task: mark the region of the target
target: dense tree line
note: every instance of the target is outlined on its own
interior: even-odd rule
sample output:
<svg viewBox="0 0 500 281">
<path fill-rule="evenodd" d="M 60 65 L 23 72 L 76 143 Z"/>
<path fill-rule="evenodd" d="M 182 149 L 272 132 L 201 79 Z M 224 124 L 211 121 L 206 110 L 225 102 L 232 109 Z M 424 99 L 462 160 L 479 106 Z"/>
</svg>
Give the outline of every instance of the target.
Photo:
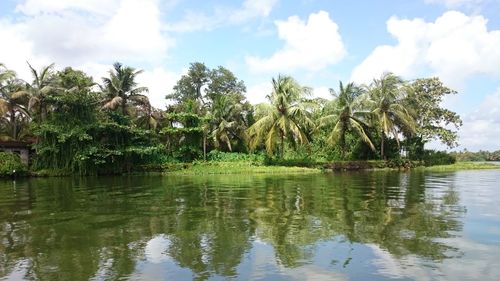
<svg viewBox="0 0 500 281">
<path fill-rule="evenodd" d="M 500 150 L 494 151 L 487 151 L 481 150 L 476 152 L 472 152 L 465 149 L 461 151 L 451 152 L 450 154 L 456 158 L 458 162 L 459 161 L 465 162 L 466 161 L 494 161 L 499 162 L 500 160 Z"/>
<path fill-rule="evenodd" d="M 388 72 L 368 85 L 340 82 L 337 90 L 331 90 L 332 99 L 313 98 L 311 89 L 299 84 L 293 77 L 280 75 L 272 79 L 272 91 L 268 94 L 266 103 L 251 105 L 245 98 L 246 86 L 231 71 L 221 66 L 211 69 L 202 63 L 191 63 L 187 73 L 181 77 L 171 92 L 165 96 L 169 103 L 166 110 L 154 109 L 147 96 L 148 88 L 139 86 L 135 79 L 143 72 L 116 62 L 99 84 L 83 72 L 69 67 L 58 71 L 51 65 L 37 69 L 28 64 L 32 74 L 32 81 L 23 81 L 4 65 L 0 65 L 0 131 L 2 140 L 19 140 L 32 142 L 36 155 L 33 165 L 35 169 L 61 170 L 85 174 L 129 171 L 143 164 L 158 164 L 174 161 L 189 161 L 205 158 L 209 151 L 252 153 L 263 153 L 275 158 L 309 158 L 327 160 L 354 160 L 398 158 L 402 150 L 410 159 L 420 159 L 424 153 L 424 143 L 436 138 L 451 148 L 457 144 L 457 130 L 461 124 L 460 117 L 455 113 L 439 106 L 444 96 L 456 93 L 442 84 L 437 77 L 406 81 Z"/>
</svg>

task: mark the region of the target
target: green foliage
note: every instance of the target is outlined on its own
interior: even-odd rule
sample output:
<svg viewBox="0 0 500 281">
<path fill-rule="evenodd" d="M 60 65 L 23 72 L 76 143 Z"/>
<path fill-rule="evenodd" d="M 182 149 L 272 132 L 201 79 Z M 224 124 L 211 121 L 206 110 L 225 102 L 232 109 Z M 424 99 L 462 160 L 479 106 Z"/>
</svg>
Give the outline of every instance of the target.
<svg viewBox="0 0 500 281">
<path fill-rule="evenodd" d="M 262 164 L 264 161 L 266 157 L 264 155 L 260 154 L 234 153 L 236 152 L 231 153 L 229 152 L 222 152 L 217 150 L 213 150 L 207 154 L 207 160 L 209 161 L 220 162 L 250 162 L 256 164 Z"/>
<path fill-rule="evenodd" d="M 136 78 L 142 71 L 116 63 L 98 88 L 89 75 L 69 67 L 57 72 L 53 64 L 37 70 L 29 65 L 33 78 L 29 84 L 17 79 L 15 73 L 0 65 L 0 140 L 19 139 L 34 143 L 36 153 L 32 168 L 42 174 L 93 174 L 130 172 L 136 170 L 149 170 L 174 169 L 179 162 L 190 162 L 205 159 L 210 163 L 224 162 L 295 166 L 316 166 L 329 161 L 389 159 L 388 166 L 405 167 L 407 159 L 400 159 L 400 151 L 406 151 L 408 159 L 424 162 L 428 165 L 451 163 L 453 157 L 437 152 L 424 151 L 424 144 L 432 139 L 438 139 L 450 146 L 456 145 L 456 130 L 461 124 L 460 116 L 440 106 L 443 96 L 456 93 L 442 84 L 437 78 L 419 79 L 409 82 L 389 73 L 365 86 L 352 83 L 340 84 L 338 93 L 332 90 L 333 99 L 311 98 L 309 88 L 302 86 L 290 76 L 279 76 L 272 80 L 273 91 L 267 96 L 268 102 L 252 107 L 245 98 L 246 85 L 224 66 L 211 69 L 201 63 L 192 63 L 186 75 L 182 76 L 167 98 L 175 102 L 165 111 L 152 107 L 145 93 L 148 89 L 138 84 Z M 462 152 L 453 155 L 460 160 L 499 160 L 496 154 Z M 405 136 L 400 150 L 400 136 Z M 257 154 L 246 154 L 250 150 Z"/>
<path fill-rule="evenodd" d="M 0 177 L 4 177 L 22 175 L 26 175 L 28 171 L 27 166 L 22 163 L 20 158 L 19 155 L 13 153 L 0 151 Z"/>
<path fill-rule="evenodd" d="M 206 137 L 205 126 L 207 118 L 195 112 L 183 112 L 181 113 L 169 113 L 165 114 L 165 119 L 168 123 L 160 132 L 166 145 L 167 153 L 175 159 L 186 162 L 201 158 L 203 154 L 203 149 L 202 145 L 203 141 Z"/>
<path fill-rule="evenodd" d="M 426 79 L 417 79 L 406 87 L 407 96 L 405 102 L 406 106 L 413 110 L 415 120 L 417 124 L 417 137 L 421 138 L 424 143 L 434 139 L 440 140 L 444 144 L 451 148 L 456 146 L 458 137 L 457 131 L 463 123 L 459 115 L 447 109 L 440 107 L 444 96 L 457 94 L 456 92 L 444 86 L 442 82 L 437 78 L 428 78 Z M 454 130 L 450 129 L 452 126 Z"/>
<path fill-rule="evenodd" d="M 272 78 L 273 91 L 268 97 L 270 104 L 259 104 L 256 110 L 256 117 L 259 119 L 248 129 L 249 141 L 249 145 L 252 150 L 263 144 L 269 156 L 274 154 L 277 146 L 279 149 L 279 154 L 282 159 L 285 153 L 285 140 L 293 145 L 303 145 L 309 143 L 307 131 L 313 129 L 314 123 L 310 118 L 310 114 L 305 103 L 305 99 L 310 92 L 308 88 L 300 86 L 291 76 L 278 76 L 277 79 Z"/>
<path fill-rule="evenodd" d="M 456 158 L 458 162 L 479 161 L 500 161 L 500 150 L 489 152 L 491 151 L 485 151 L 481 150 L 477 152 L 473 152 L 466 150 L 462 150 L 464 151 L 453 152 L 449 153 L 452 155 Z"/>
<path fill-rule="evenodd" d="M 279 174 L 296 173 L 317 173 L 321 171 L 318 169 L 303 167 L 266 166 L 256 165 L 250 162 L 236 162 L 232 161 L 228 162 L 214 161 L 204 162 L 196 161 L 189 165 L 184 165 L 179 169 L 179 165 L 176 166 L 177 169 L 169 171 L 175 174 L 185 175 L 202 174 L 271 174 L 275 173 Z"/>
<path fill-rule="evenodd" d="M 463 170 L 481 170 L 500 169 L 500 165 L 488 163 L 465 162 L 464 162 L 458 162 L 458 163 L 447 165 L 440 165 L 424 167 L 426 171 L 439 172 L 449 172 Z"/>
<path fill-rule="evenodd" d="M 456 163 L 456 158 L 452 155 L 443 151 L 442 151 L 425 150 L 422 159 L 424 162 L 425 166 L 444 165 L 448 165 Z"/>
<path fill-rule="evenodd" d="M 368 130 L 368 125 L 363 121 L 368 113 L 363 111 L 362 104 L 360 100 L 362 93 L 361 88 L 352 83 L 347 84 L 344 88 L 343 82 L 339 82 L 339 92 L 337 93 L 331 90 L 336 99 L 331 102 L 332 106 L 325 108 L 324 116 L 319 119 L 320 126 L 327 126 L 331 127 L 331 131 L 328 140 L 332 144 L 338 144 L 340 149 L 341 159 L 345 159 L 347 150 L 346 135 L 349 133 L 356 134 L 358 138 L 362 140 L 373 150 L 376 150 L 367 132 Z M 333 109 L 331 112 L 325 111 L 330 108 Z"/>
</svg>

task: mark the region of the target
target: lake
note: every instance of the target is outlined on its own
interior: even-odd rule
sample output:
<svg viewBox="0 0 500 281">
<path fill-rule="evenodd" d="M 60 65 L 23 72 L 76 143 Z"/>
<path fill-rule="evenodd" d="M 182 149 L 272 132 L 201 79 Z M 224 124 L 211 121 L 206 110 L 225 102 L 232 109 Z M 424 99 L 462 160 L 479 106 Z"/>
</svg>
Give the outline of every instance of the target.
<svg viewBox="0 0 500 281">
<path fill-rule="evenodd" d="M 414 172 L 364 172 L 298 175 L 144 176 L 81 178 L 43 178 L 0 181 L 0 280 L 300 280 L 500 280 L 500 169 L 443 173 Z"/>
</svg>

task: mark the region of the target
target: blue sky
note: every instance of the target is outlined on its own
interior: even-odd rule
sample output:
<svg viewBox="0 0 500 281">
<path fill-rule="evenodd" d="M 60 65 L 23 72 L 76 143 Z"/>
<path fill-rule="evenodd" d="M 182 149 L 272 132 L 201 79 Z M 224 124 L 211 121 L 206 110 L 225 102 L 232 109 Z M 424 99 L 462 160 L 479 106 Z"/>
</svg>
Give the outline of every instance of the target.
<svg viewBox="0 0 500 281">
<path fill-rule="evenodd" d="M 139 78 L 142 85 L 150 87 L 150 98 L 155 106 L 164 107 L 166 103 L 164 97 L 192 62 L 199 61 L 210 67 L 226 66 L 247 83 L 247 98 L 254 103 L 262 102 L 269 91 L 271 78 L 279 73 L 293 75 L 301 84 L 313 87 L 317 96 L 328 97 L 328 88 L 337 87 L 339 80 L 365 83 L 389 70 L 408 79 L 437 76 L 460 94 L 445 100 L 444 105 L 458 112 L 465 120 L 460 135 L 460 148 L 500 150 L 500 0 L 384 0 L 380 1 L 274 0 L 202 1 L 172 0 L 0 0 L 0 62 L 17 71 L 22 78 L 29 79 L 26 61 L 38 67 L 54 62 L 58 67 L 71 66 L 84 70 L 100 81 L 113 62 L 118 61 L 146 71 Z"/>
</svg>

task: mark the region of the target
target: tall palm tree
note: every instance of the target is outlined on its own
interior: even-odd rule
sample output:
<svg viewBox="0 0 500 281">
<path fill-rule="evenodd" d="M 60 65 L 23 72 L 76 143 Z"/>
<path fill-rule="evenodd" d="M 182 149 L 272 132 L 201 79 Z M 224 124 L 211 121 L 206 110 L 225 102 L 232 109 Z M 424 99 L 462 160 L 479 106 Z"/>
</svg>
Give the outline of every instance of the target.
<svg viewBox="0 0 500 281">
<path fill-rule="evenodd" d="M 12 139 L 19 139 L 19 131 L 18 125 L 23 116 L 28 118 L 29 116 L 25 106 L 28 100 L 28 95 L 21 80 L 17 79 L 14 71 L 8 69 L 2 64 L 0 64 L 0 115 L 3 121 L 10 131 L 8 137 Z"/>
<path fill-rule="evenodd" d="M 255 149 L 257 145 L 264 143 L 268 154 L 272 154 L 276 143 L 279 142 L 280 146 L 280 156 L 284 157 L 284 142 L 286 138 L 301 144 L 308 143 L 308 139 L 306 134 L 306 130 L 314 125 L 302 102 L 304 97 L 309 93 L 309 89 L 301 86 L 290 76 L 280 76 L 276 79 L 272 79 L 273 91 L 267 98 L 271 104 L 261 104 L 256 107 L 256 117 L 259 118 L 248 130 L 250 141 L 250 148 Z"/>
<path fill-rule="evenodd" d="M 362 92 L 361 88 L 352 83 L 347 84 L 344 88 L 343 82 L 339 82 L 339 91 L 335 92 L 332 88 L 330 92 L 337 98 L 331 102 L 331 107 L 325 110 L 331 109 L 330 110 L 329 114 L 319 119 L 319 127 L 334 126 L 329 136 L 328 141 L 333 144 L 339 144 L 341 149 L 341 158 L 344 159 L 346 148 L 345 140 L 347 132 L 351 131 L 357 134 L 365 143 L 369 145 L 372 150 L 376 150 L 371 140 L 366 131 L 368 125 L 362 120 L 369 112 L 363 110 L 362 106 L 361 97 Z"/>
<path fill-rule="evenodd" d="M 127 107 L 129 100 L 135 104 L 142 105 L 149 103 L 148 97 L 140 93 L 148 92 L 148 87 L 137 87 L 136 76 L 144 71 L 140 70 L 136 70 L 131 67 L 125 67 L 120 63 L 116 62 L 113 66 L 113 69 L 109 71 L 110 78 L 106 77 L 102 78 L 105 87 L 101 87 L 106 96 L 103 108 L 108 109 L 115 110 L 120 107 L 123 115 L 129 115 Z"/>
<path fill-rule="evenodd" d="M 408 109 L 404 105 L 404 93 L 402 89 L 404 82 L 401 78 L 391 73 L 384 73 L 380 79 L 375 79 L 369 88 L 369 98 L 368 103 L 372 110 L 373 114 L 376 118 L 380 127 L 381 137 L 380 152 L 381 158 L 385 158 L 384 150 L 385 138 L 391 135 L 395 138 L 399 148 L 399 134 L 402 128 L 409 132 L 415 132 L 415 121 Z"/>
<path fill-rule="evenodd" d="M 26 108 L 29 100 L 29 94 L 25 91 L 24 84 L 19 79 L 12 78 L 3 85 L 0 82 L 0 116 L 2 116 L 2 121 L 7 125 L 9 133 L 9 138 L 16 140 L 19 140 L 22 128 L 20 124 L 25 122 L 30 116 Z"/>
<path fill-rule="evenodd" d="M 245 139 L 245 128 L 242 115 L 242 107 L 241 103 L 234 102 L 229 95 L 220 95 L 215 97 L 211 112 L 211 127 L 211 136 L 217 148 L 221 148 L 223 142 L 229 151 L 232 151 L 232 146 L 231 141 L 235 139 Z"/>
<path fill-rule="evenodd" d="M 54 74 L 53 67 L 54 69 L 54 64 L 42 67 L 39 72 L 36 70 L 28 63 L 30 69 L 33 77 L 33 82 L 27 85 L 27 89 L 30 95 L 30 101 L 29 99 L 28 109 L 37 113 L 40 121 L 45 121 L 48 109 L 47 108 L 47 100 L 48 96 L 56 90 L 57 86 L 57 80 Z"/>
</svg>

